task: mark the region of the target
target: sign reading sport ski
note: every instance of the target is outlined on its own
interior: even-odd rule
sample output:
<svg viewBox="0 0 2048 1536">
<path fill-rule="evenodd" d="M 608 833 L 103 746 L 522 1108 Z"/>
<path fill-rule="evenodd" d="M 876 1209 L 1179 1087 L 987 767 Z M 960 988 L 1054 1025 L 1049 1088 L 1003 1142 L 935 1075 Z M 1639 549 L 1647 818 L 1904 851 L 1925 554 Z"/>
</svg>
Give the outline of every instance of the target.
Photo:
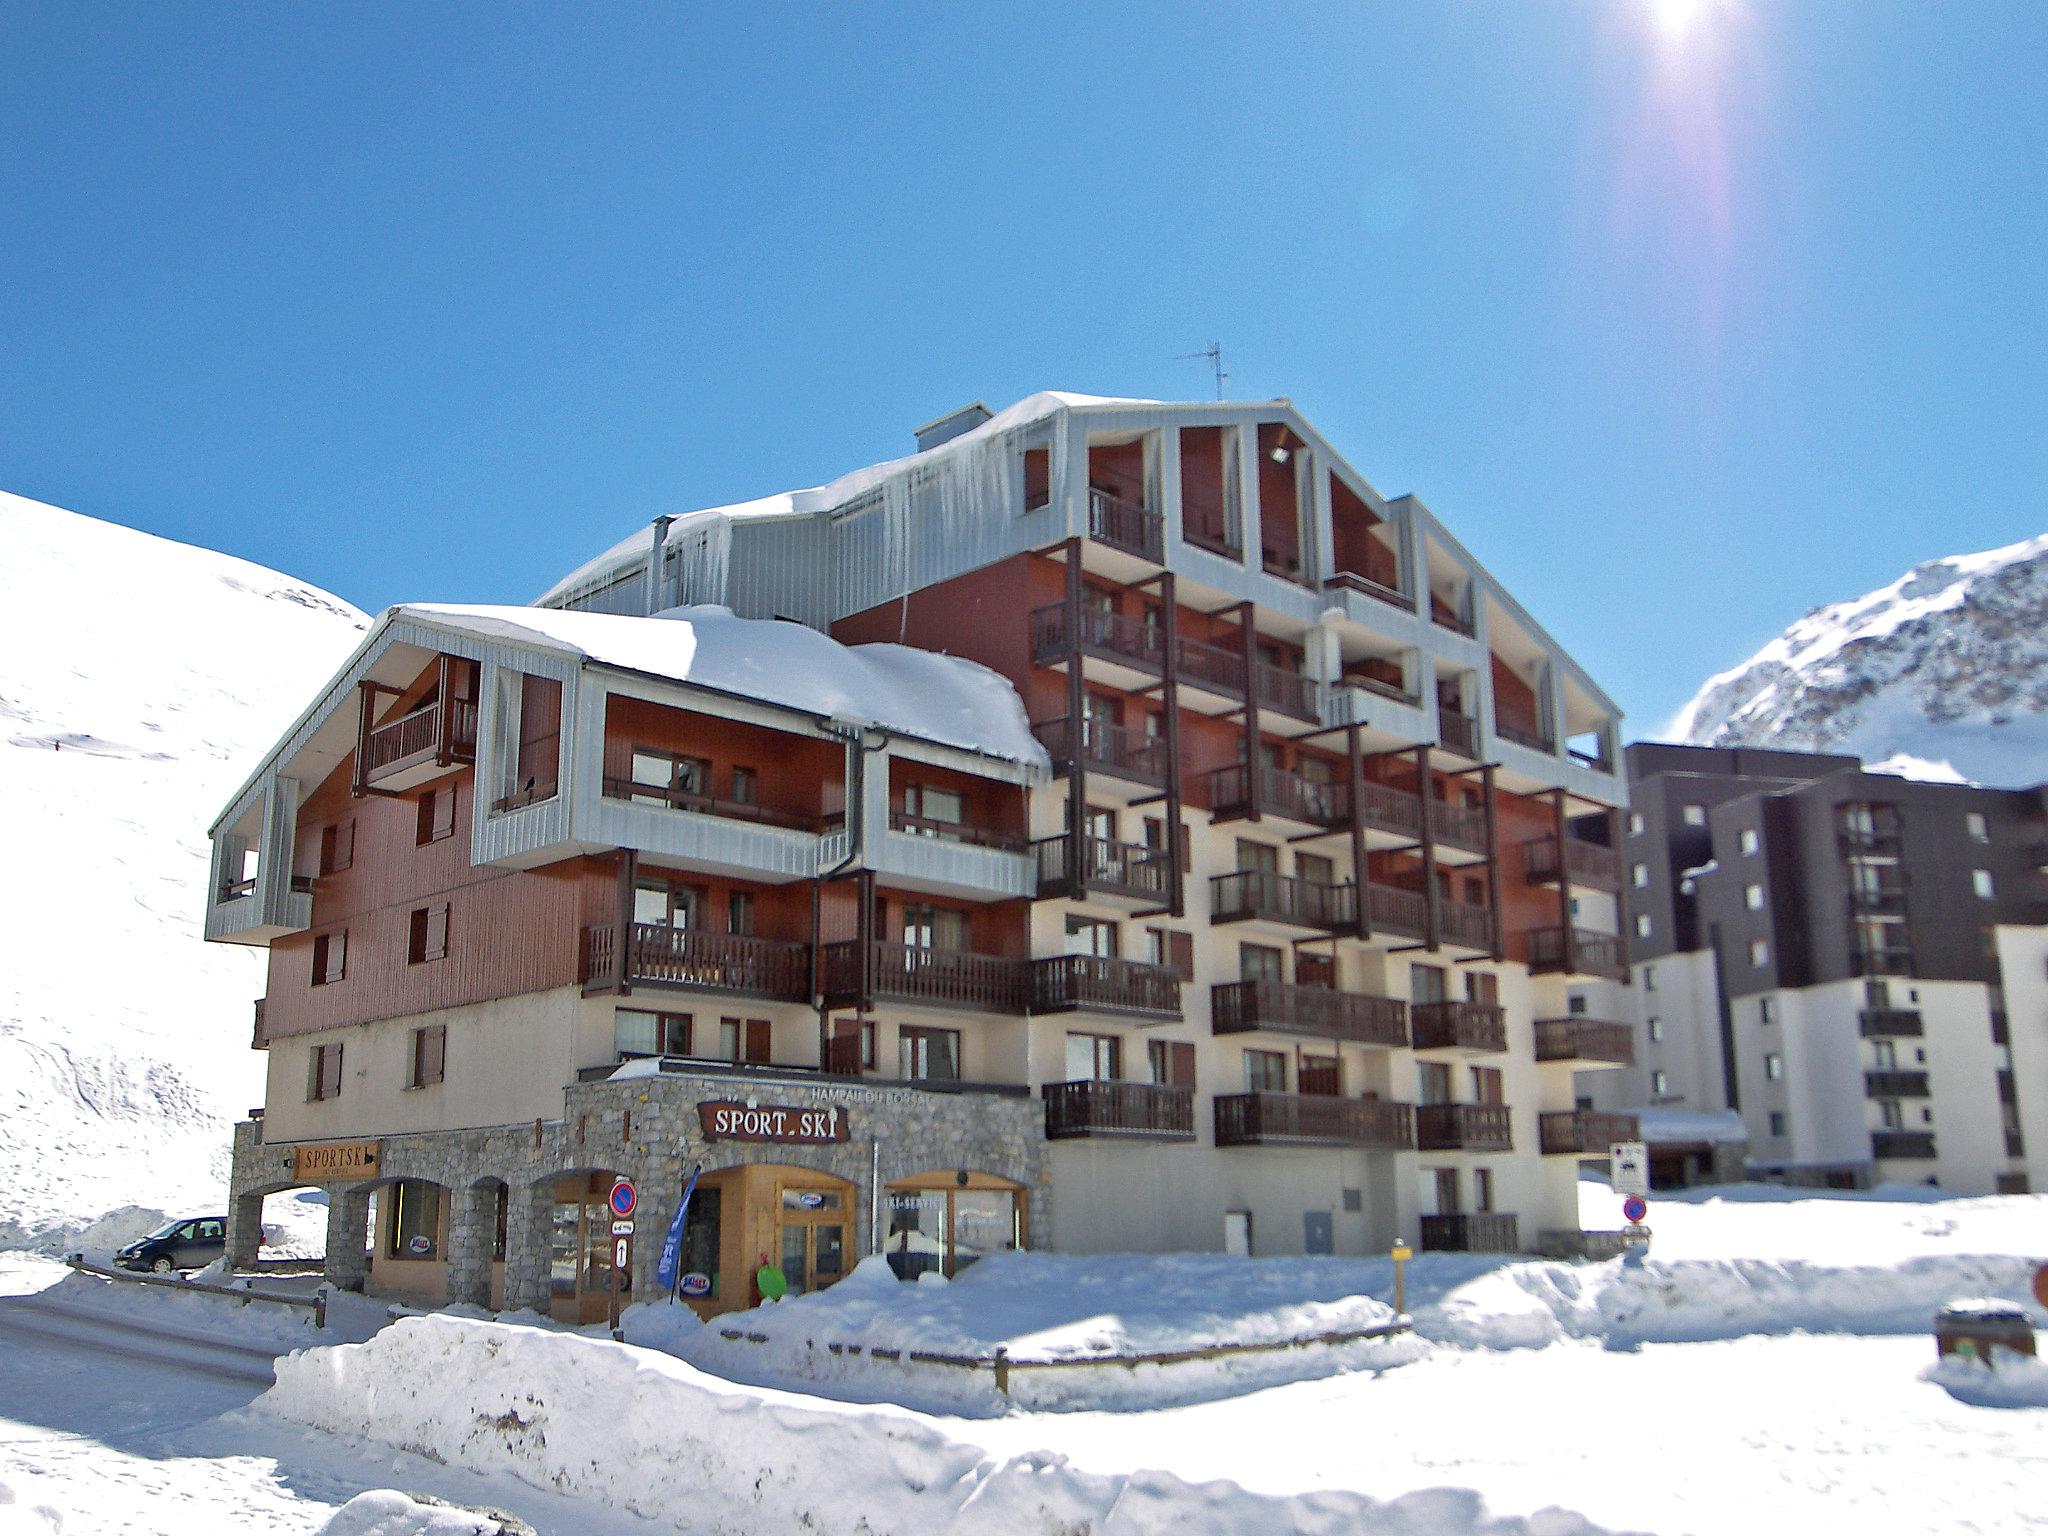
<svg viewBox="0 0 2048 1536">
<path fill-rule="evenodd" d="M 818 1108 L 766 1105 L 752 1106 L 736 1101 L 704 1101 L 698 1105 L 703 1133 L 707 1139 L 794 1144 L 828 1144 L 847 1141 L 851 1132 L 847 1110 L 837 1106 Z"/>
</svg>

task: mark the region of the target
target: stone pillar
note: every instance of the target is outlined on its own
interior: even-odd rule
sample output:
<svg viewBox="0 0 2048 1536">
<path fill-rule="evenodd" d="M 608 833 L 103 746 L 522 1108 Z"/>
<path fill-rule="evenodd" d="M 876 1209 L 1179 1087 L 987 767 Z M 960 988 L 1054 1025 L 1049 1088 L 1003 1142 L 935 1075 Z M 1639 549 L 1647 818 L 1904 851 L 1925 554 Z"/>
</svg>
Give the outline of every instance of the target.
<svg viewBox="0 0 2048 1536">
<path fill-rule="evenodd" d="M 551 1233 L 554 1179 L 550 1176 L 528 1185 L 511 1187 L 509 1194 L 502 1305 L 506 1311 L 529 1310 L 547 1315 L 551 1304 L 550 1281 Z"/>
<path fill-rule="evenodd" d="M 364 1289 L 368 1270 L 367 1255 L 369 1208 L 372 1189 L 365 1186 L 353 1189 L 330 1188 L 326 1243 L 325 1276 L 337 1289 L 360 1292 Z"/>
<path fill-rule="evenodd" d="M 236 1271 L 252 1271 L 259 1255 L 262 1238 L 262 1215 L 264 1196 L 259 1192 L 234 1196 L 229 1207 L 226 1231 L 226 1255 L 230 1269 Z"/>
<path fill-rule="evenodd" d="M 448 1303 L 489 1307 L 496 1223 L 498 1185 L 486 1182 L 450 1190 L 450 1230 L 446 1246 Z"/>
</svg>

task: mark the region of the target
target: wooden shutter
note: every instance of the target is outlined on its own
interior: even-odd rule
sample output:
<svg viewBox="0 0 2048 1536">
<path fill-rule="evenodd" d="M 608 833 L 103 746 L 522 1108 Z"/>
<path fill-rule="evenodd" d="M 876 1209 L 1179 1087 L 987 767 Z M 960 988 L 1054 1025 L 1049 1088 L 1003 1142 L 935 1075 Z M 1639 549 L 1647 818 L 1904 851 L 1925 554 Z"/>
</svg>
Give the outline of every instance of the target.
<svg viewBox="0 0 2048 1536">
<path fill-rule="evenodd" d="M 445 1025 L 436 1025 L 422 1029 L 420 1044 L 420 1081 L 422 1085 L 441 1083 L 445 1076 Z"/>
<path fill-rule="evenodd" d="M 771 1060 L 771 1029 L 769 1020 L 748 1019 L 744 1027 L 744 1060 L 749 1063 L 766 1064 Z"/>
<path fill-rule="evenodd" d="M 338 1043 L 320 1047 L 319 1074 L 320 1098 L 327 1099 L 338 1097 L 341 1090 L 341 1080 L 343 1047 Z"/>
<path fill-rule="evenodd" d="M 436 792 L 433 798 L 433 836 L 437 839 L 453 836 L 455 828 L 458 786 L 451 784 L 444 789 Z"/>
<path fill-rule="evenodd" d="M 1502 1071 L 1496 1068 L 1473 1067 L 1475 1095 L 1477 1102 L 1486 1105 L 1500 1105 L 1505 1103 Z"/>
<path fill-rule="evenodd" d="M 425 951 L 427 959 L 438 959 L 446 957 L 448 944 L 449 904 L 444 902 L 427 909 L 426 918 Z"/>
<path fill-rule="evenodd" d="M 1173 1041 L 1168 1043 L 1168 1082 L 1174 1086 L 1194 1088 L 1196 1084 L 1195 1061 L 1195 1045 L 1191 1042 Z"/>
<path fill-rule="evenodd" d="M 320 936 L 314 943 L 314 973 L 318 985 L 340 981 L 345 976 L 346 964 L 347 930 L 346 929 Z"/>
<path fill-rule="evenodd" d="M 1194 943 L 1192 933 L 1170 930 L 1167 934 L 1167 953 L 1169 966 L 1182 982 L 1192 982 L 1194 978 Z"/>
<path fill-rule="evenodd" d="M 1333 956 L 1315 955 L 1298 952 L 1296 958 L 1296 980 L 1299 985 L 1328 988 L 1335 987 L 1335 964 Z"/>
</svg>

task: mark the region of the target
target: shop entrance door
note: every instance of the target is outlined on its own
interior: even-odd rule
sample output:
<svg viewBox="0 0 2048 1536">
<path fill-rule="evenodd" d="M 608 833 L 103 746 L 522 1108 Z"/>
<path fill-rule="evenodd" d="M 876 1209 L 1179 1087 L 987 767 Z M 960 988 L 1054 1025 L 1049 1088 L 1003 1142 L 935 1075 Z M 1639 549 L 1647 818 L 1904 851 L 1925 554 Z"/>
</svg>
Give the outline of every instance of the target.
<svg viewBox="0 0 2048 1536">
<path fill-rule="evenodd" d="M 779 1183 L 776 1204 L 776 1254 L 789 1294 L 805 1294 L 835 1284 L 845 1274 L 851 1188 L 835 1180 L 832 1187 L 822 1187 L 824 1180 L 808 1179 Z"/>
</svg>

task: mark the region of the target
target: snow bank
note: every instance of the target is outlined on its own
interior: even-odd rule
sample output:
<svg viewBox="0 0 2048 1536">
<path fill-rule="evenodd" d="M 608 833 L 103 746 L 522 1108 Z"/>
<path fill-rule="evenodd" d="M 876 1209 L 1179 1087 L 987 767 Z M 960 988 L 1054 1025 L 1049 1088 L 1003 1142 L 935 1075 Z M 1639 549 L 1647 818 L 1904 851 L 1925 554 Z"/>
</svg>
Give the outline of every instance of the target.
<svg viewBox="0 0 2048 1536">
<path fill-rule="evenodd" d="M 1423 1353 L 1416 1340 L 1399 1338 L 1323 1343 L 1320 1337 L 1384 1327 L 1395 1321 L 1390 1306 L 1358 1291 L 1371 1268 L 1351 1261 L 1277 1258 L 1250 1261 L 1212 1254 L 1076 1256 L 1026 1252 L 984 1258 L 949 1285 L 901 1285 L 880 1256 L 870 1256 L 836 1287 L 699 1324 L 687 1309 L 659 1303 L 629 1308 L 624 1325 L 628 1341 L 663 1350 L 733 1381 L 821 1391 L 846 1400 L 895 1402 L 937 1412 L 1142 1408 L 1212 1399 L 1289 1381 L 1403 1364 Z M 1143 1365 L 1031 1369 L 1029 1363 L 1206 1350 L 1225 1345 L 1294 1345 L 1242 1356 Z M 988 1361 L 1000 1347 L 1015 1367 L 999 1392 L 992 1371 L 911 1359 L 913 1352 Z"/>
<path fill-rule="evenodd" d="M 2048 1361 L 2003 1350 L 1997 1354 L 1995 1367 L 1988 1367 L 1976 1360 L 1951 1354 L 1920 1371 L 1918 1379 L 1940 1386 L 1957 1400 L 1972 1406 L 1995 1408 L 2048 1408 Z"/>
<path fill-rule="evenodd" d="M 111 1317 L 131 1325 L 142 1321 L 168 1337 L 212 1341 L 278 1353 L 309 1346 L 367 1338 L 388 1320 L 387 1302 L 327 1288 L 314 1277 L 263 1277 L 226 1282 L 208 1275 L 208 1283 L 230 1283 L 239 1288 L 312 1297 L 318 1289 L 328 1292 L 327 1328 L 316 1328 L 313 1310 L 161 1285 L 131 1284 L 68 1271 L 59 1281 L 35 1293 L 37 1305 L 66 1314 Z"/>
<path fill-rule="evenodd" d="M 383 1488 L 354 1496 L 321 1527 L 318 1536 L 512 1536 L 532 1529 L 513 1517 L 458 1508 L 439 1501 Z"/>
<path fill-rule="evenodd" d="M 43 1502 L 29 1503 L 32 1492 L 24 1487 L 20 1489 L 5 1480 L 0 1480 L 0 1529 L 12 1536 L 39 1536 L 61 1532 L 65 1524 L 63 1513 L 54 1506 Z"/>
<path fill-rule="evenodd" d="M 1192 1483 L 1163 1472 L 1084 1473 L 1063 1456 L 1039 1451 L 998 1459 L 909 1413 L 820 1403 L 732 1386 L 658 1352 L 609 1341 L 437 1317 L 402 1320 L 366 1344 L 300 1352 L 278 1363 L 278 1382 L 258 1403 L 271 1414 L 332 1433 L 364 1436 L 481 1472 L 509 1474 L 531 1484 L 669 1522 L 686 1511 L 691 1530 L 717 1536 L 785 1529 L 834 1536 L 1092 1533 L 1096 1536 L 1223 1536 L 1340 1531 L 1365 1536 L 1591 1536 L 1598 1529 L 1571 1512 L 1548 1508 L 1527 1518 L 1492 1518 L 1476 1491 L 1438 1488 L 1386 1501 L 1335 1489 L 1290 1496 L 1252 1492 L 1229 1482 Z"/>
</svg>

